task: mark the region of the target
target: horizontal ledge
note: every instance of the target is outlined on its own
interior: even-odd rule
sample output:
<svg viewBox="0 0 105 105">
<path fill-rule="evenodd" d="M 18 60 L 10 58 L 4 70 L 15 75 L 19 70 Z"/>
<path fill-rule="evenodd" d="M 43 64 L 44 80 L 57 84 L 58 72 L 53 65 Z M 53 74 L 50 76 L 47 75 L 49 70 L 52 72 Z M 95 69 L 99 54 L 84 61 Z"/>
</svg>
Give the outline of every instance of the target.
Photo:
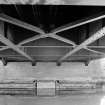
<svg viewBox="0 0 105 105">
<path fill-rule="evenodd" d="M 43 47 L 43 48 L 48 47 L 48 48 L 51 47 L 58 47 L 56 48 L 62 47 L 60 48 L 64 47 L 69 48 L 73 48 L 75 46 L 17 46 L 20 48 L 26 48 L 24 47 L 29 48 L 40 47 L 38 48 Z M 8 46 L 0 46 L 1 48 L 5 47 L 4 48 Z"/>
<path fill-rule="evenodd" d="M 86 46 L 89 48 L 105 48 L 105 46 Z"/>
<path fill-rule="evenodd" d="M 44 60 L 36 60 L 36 62 L 47 62 L 45 63 L 50 62 L 54 62 L 54 63 L 58 61 L 56 60 L 46 60 L 48 61 Z M 31 62 L 28 60 L 8 60 L 8 62 Z M 87 60 L 73 60 L 75 61 L 71 60 L 66 60 L 62 62 L 85 62 Z"/>
<path fill-rule="evenodd" d="M 104 55 L 96 54 L 98 55 L 73 55 L 70 57 L 84 57 L 87 56 L 85 57 L 92 56 L 92 57 L 99 56 L 100 57 Z M 46 56 L 44 57 L 49 56 L 47 57 L 53 56 L 51 57 L 58 56 L 64 56 L 62 55 L 30 55 L 31 57 L 38 56 Z M 6 56 L 5 57 L 7 56 L 8 57 L 23 57 L 20 55 L 0 55 L 0 57 Z"/>
<path fill-rule="evenodd" d="M 49 47 L 62 48 L 73 48 L 75 46 L 39 46 L 41 45 L 37 46 L 33 46 L 29 45 L 31 46 L 17 46 L 20 48 L 37 48 L 37 47 L 41 48 L 39 47 L 44 48 L 48 48 L 46 47 L 50 48 Z M 105 48 L 105 46 L 88 46 L 86 47 L 93 48 Z M 0 46 L 0 48 L 4 48 L 2 47 L 6 48 L 8 46 Z M 78 46 L 78 45 L 77 44 L 77 46 Z"/>
</svg>

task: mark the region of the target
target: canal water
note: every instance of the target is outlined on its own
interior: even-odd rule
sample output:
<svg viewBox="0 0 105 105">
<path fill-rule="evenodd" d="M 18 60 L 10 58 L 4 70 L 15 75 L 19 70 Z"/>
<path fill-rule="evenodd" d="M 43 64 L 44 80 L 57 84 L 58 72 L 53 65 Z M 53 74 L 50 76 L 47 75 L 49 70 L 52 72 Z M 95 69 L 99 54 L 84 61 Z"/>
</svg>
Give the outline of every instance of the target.
<svg viewBox="0 0 105 105">
<path fill-rule="evenodd" d="M 0 96 L 0 105 L 105 105 L 105 95 L 103 94 L 81 94 L 79 95 L 80 94 L 76 95 L 62 96 L 44 97 L 38 97 L 40 96 L 31 97 L 15 96 Z"/>
</svg>

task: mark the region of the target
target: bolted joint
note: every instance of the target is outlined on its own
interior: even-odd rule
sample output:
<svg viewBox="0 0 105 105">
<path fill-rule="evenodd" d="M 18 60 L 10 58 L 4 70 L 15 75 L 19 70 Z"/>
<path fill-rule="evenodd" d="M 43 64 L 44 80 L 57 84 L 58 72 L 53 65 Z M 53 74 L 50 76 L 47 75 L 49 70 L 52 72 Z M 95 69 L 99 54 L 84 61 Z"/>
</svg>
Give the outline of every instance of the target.
<svg viewBox="0 0 105 105">
<path fill-rule="evenodd" d="M 57 66 L 61 66 L 61 62 L 57 62 L 56 64 Z"/>
<path fill-rule="evenodd" d="M 36 66 L 36 62 L 34 60 L 32 63 L 32 66 Z"/>
<path fill-rule="evenodd" d="M 87 66 L 89 65 L 89 64 L 89 60 L 84 62 L 86 67 Z"/>
<path fill-rule="evenodd" d="M 3 65 L 6 66 L 7 64 L 7 59 L 6 58 L 2 58 Z"/>
</svg>

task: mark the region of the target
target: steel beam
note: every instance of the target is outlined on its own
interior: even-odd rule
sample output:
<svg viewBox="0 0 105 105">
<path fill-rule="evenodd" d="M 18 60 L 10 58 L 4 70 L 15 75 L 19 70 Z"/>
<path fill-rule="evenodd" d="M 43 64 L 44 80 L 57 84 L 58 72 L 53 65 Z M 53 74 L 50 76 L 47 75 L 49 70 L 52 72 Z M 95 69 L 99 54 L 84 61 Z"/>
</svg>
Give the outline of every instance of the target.
<svg viewBox="0 0 105 105">
<path fill-rule="evenodd" d="M 97 21 L 97 20 L 105 18 L 105 15 L 102 13 L 99 14 L 94 16 L 92 16 L 79 20 L 76 21 L 63 26 L 57 28 L 51 31 L 53 33 L 57 33 L 70 29 L 83 25 L 91 22 Z"/>
<path fill-rule="evenodd" d="M 73 46 L 66 45 L 60 46 L 61 45 L 57 46 L 48 46 L 50 45 L 42 46 L 44 45 L 40 46 L 36 46 L 28 45 L 29 46 L 25 45 L 23 46 L 18 46 L 19 48 L 23 47 L 27 47 L 25 48 L 30 47 L 42 47 L 49 48 L 50 47 L 55 48 L 53 47 L 58 48 L 73 48 Z M 92 49 L 90 48 L 95 48 L 99 49 L 100 48 L 105 49 L 105 46 L 87 46 L 87 48 Z M 8 48 L 8 46 L 3 46 L 1 45 L 0 47 L 3 47 L 1 48 L 0 49 L 2 50 L 2 48 L 4 49 Z M 24 42 L 23 40 L 22 43 Z M 78 45 L 77 44 L 77 46 L 78 46 Z"/>
<path fill-rule="evenodd" d="M 32 41 L 39 40 L 37 39 L 48 37 L 46 36 L 43 34 L 44 35 L 40 35 L 34 36 L 25 40 L 24 40 L 17 45 L 15 46 L 19 47 L 23 47 L 21 45 L 28 43 Z M 8 46 L 3 46 L 0 50 L 1 51 L 11 48 Z"/>
<path fill-rule="evenodd" d="M 74 46 L 76 46 L 76 44 L 72 41 L 68 39 L 62 37 L 58 35 L 50 33 L 46 34 L 41 34 L 28 39 L 24 40 L 24 41 L 19 43 L 19 45 L 22 45 L 31 41 L 35 41 L 35 40 L 48 37 L 59 40 L 60 41 L 70 44 Z"/>
<path fill-rule="evenodd" d="M 43 38 L 49 37 L 55 39 L 59 40 L 60 41 L 64 42 L 68 44 L 73 45 L 74 48 L 76 45 L 73 41 L 70 40 L 62 37 L 58 35 L 50 33 L 46 34 L 42 34 L 34 36 L 23 41 L 18 44 L 17 47 L 21 47 L 22 45 L 30 42 L 33 41 Z M 0 51 L 5 50 L 9 48 L 8 46 L 5 47 L 0 49 Z"/>
<path fill-rule="evenodd" d="M 98 51 L 90 49 L 90 48 L 85 47 L 84 49 L 85 49 L 94 53 L 101 54 L 101 55 L 105 55 L 105 53 L 103 52 Z"/>
<path fill-rule="evenodd" d="M 102 37 L 105 36 L 105 27 L 103 27 L 103 28 L 90 37 L 81 44 L 77 46 L 71 51 L 70 51 L 65 55 L 61 57 L 58 61 L 59 62 L 61 62 L 75 53 L 80 50 L 84 48 L 88 45 Z"/>
<path fill-rule="evenodd" d="M 105 46 L 87 46 L 87 48 L 105 48 Z"/>
<path fill-rule="evenodd" d="M 42 35 L 37 35 L 32 37 L 25 40 L 24 40 L 18 44 L 18 46 L 28 43 L 32 41 L 34 41 L 42 38 L 46 38 L 47 36 L 44 34 L 40 34 Z"/>
<path fill-rule="evenodd" d="M 0 48 L 0 52 L 1 51 L 5 50 L 11 47 L 7 46 L 2 46 L 4 47 Z M 0 45 L 0 47 L 1 47 L 1 46 Z"/>
<path fill-rule="evenodd" d="M 50 33 L 46 34 L 41 34 L 28 39 L 24 40 L 24 41 L 19 43 L 19 45 L 22 45 L 31 41 L 33 41 L 39 39 L 48 37 L 59 40 L 60 41 L 70 44 L 74 46 L 76 46 L 76 44 L 72 41 L 66 38 L 64 38 L 58 35 Z"/>
<path fill-rule="evenodd" d="M 34 61 L 34 59 L 32 58 L 24 52 L 21 50 L 14 44 L 9 40 L 2 35 L 0 33 L 0 41 L 6 45 L 10 47 L 8 48 L 11 48 L 15 51 L 22 55 L 28 59 L 32 61 Z"/>
<path fill-rule="evenodd" d="M 53 38 L 66 43 L 69 44 L 74 45 L 72 46 L 76 46 L 76 44 L 72 41 L 66 38 L 60 36 L 56 34 L 51 33 L 47 35 L 52 38 Z"/>
<path fill-rule="evenodd" d="M 14 18 L 9 16 L 2 13 L 0 15 L 0 20 L 2 20 L 2 21 L 10 23 L 18 26 L 32 31 L 35 32 L 37 32 L 43 34 L 44 32 L 44 31 L 37 27 L 27 23 Z"/>
</svg>

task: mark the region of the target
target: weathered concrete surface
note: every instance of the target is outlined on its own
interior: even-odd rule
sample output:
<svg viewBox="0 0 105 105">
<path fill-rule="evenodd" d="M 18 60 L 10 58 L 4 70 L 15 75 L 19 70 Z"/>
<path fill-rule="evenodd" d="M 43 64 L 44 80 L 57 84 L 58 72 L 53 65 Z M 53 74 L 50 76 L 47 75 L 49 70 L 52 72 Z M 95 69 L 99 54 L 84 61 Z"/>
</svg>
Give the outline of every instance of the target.
<svg viewBox="0 0 105 105">
<path fill-rule="evenodd" d="M 66 5 L 64 4 L 69 5 L 105 5 L 105 1 L 103 0 L 0 0 L 0 4 L 12 4 L 10 3 L 17 4 L 63 4 Z"/>
<path fill-rule="evenodd" d="M 40 80 L 46 79 L 51 80 L 55 79 L 55 80 L 59 79 L 57 80 L 71 79 L 76 80 L 81 79 L 79 80 L 84 80 L 84 78 L 97 77 L 104 77 L 105 75 L 105 73 L 104 68 L 105 70 L 104 61 L 103 63 L 98 60 L 99 61 L 94 61 L 90 62 L 89 66 L 85 66 L 84 63 L 64 63 L 60 66 L 56 66 L 56 63 L 37 63 L 37 65 L 36 66 L 32 66 L 31 63 L 20 62 L 16 63 L 15 62 L 13 63 L 8 63 L 8 65 L 6 66 L 1 65 L 0 68 L 0 81 L 6 80 L 8 79 L 12 79 L 10 80 L 15 79 L 26 80 L 37 79 L 35 80 L 42 79 Z"/>
<path fill-rule="evenodd" d="M 99 77 L 104 76 L 104 65 L 103 67 L 101 66 L 99 61 L 94 61 L 89 64 L 89 66 L 85 66 L 84 63 L 64 63 L 60 66 L 56 66 L 56 64 L 54 63 L 38 63 L 37 66 L 31 66 L 31 64 L 29 63 L 11 63 L 4 67 L 4 71 L 2 72 L 6 72 L 3 74 L 6 75 L 5 78 L 10 79 L 21 79 L 28 78 L 45 79 L 59 79 L 63 80 L 64 79 L 68 79 L 72 77 Z"/>
</svg>

